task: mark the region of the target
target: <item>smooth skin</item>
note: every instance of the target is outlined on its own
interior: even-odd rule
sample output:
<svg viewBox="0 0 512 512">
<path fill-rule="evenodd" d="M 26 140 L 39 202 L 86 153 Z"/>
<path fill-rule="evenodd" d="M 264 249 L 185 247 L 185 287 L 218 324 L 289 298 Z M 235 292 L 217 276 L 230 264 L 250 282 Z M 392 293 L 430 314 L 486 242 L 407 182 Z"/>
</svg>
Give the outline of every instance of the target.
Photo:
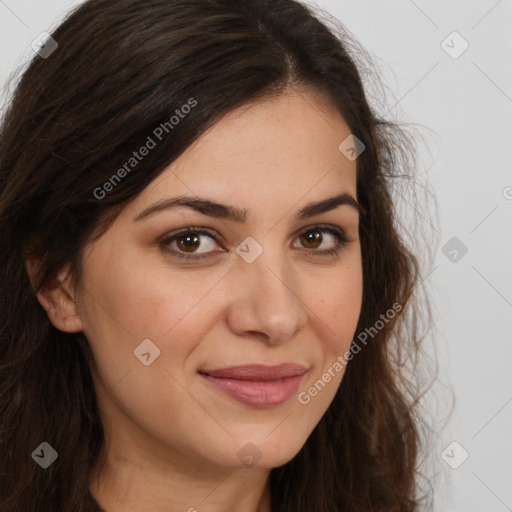
<svg viewBox="0 0 512 512">
<path fill-rule="evenodd" d="M 93 376 L 106 437 L 106 470 L 91 475 L 90 491 L 107 512 L 226 512 L 270 512 L 269 469 L 285 464 L 296 455 L 333 400 L 344 373 L 340 371 L 306 406 L 294 396 L 281 405 L 261 408 L 245 405 L 218 392 L 197 371 L 243 364 L 296 362 L 309 368 L 298 392 L 307 391 L 350 348 L 361 309 L 363 285 L 358 210 L 347 203 L 309 218 L 294 219 L 295 213 L 306 205 L 346 192 L 356 198 L 356 162 L 346 158 L 337 147 L 351 132 L 341 115 L 321 97 L 311 91 L 288 89 L 281 95 L 236 109 L 218 121 L 133 200 L 99 240 L 86 247 L 82 287 L 72 290 L 66 266 L 55 281 L 37 294 L 53 325 L 64 332 L 84 332 L 91 346 Z M 246 223 L 216 218 L 184 206 L 156 212 L 135 222 L 133 218 L 156 202 L 182 195 L 196 196 L 247 210 Z M 146 367 L 133 352 L 147 338 L 159 348 L 161 354 Z M 235 249 L 250 236 L 264 251 L 250 264 Z M 209 231 L 187 247 L 184 234 L 163 245 L 161 240 L 189 227 Z M 237 454 L 248 442 L 256 446 L 261 458 L 250 467 Z M 339 246 L 335 236 L 317 226 L 342 229 L 350 241 L 340 244 L 336 255 L 324 253 Z M 206 255 L 202 260 L 179 259 L 175 254 Z M 27 260 L 29 275 L 37 263 Z M 321 236 L 313 243 L 311 233 Z"/>
</svg>

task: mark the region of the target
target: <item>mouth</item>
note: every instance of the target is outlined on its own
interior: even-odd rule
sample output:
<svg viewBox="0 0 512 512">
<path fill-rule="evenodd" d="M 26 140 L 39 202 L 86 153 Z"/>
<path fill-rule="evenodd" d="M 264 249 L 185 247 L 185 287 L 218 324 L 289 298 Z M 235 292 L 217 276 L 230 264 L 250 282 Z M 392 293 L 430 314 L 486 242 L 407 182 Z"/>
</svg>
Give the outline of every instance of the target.
<svg viewBox="0 0 512 512">
<path fill-rule="evenodd" d="M 274 366 L 269 366 L 260 364 L 235 366 L 227 368 L 207 370 L 199 370 L 199 375 L 216 390 L 240 402 L 253 407 L 264 408 L 276 406 L 288 401 L 297 391 L 308 370 L 305 366 L 292 363 L 287 363 Z"/>
</svg>

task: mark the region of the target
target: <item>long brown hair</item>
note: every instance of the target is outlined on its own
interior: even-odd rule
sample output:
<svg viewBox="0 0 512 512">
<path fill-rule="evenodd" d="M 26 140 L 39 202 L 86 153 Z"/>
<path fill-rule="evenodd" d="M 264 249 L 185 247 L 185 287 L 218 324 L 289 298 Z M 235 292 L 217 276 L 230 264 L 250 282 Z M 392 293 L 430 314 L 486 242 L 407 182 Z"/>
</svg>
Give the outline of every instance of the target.
<svg viewBox="0 0 512 512">
<path fill-rule="evenodd" d="M 335 399 L 298 454 L 285 465 L 270 470 L 272 509 L 280 512 L 385 511 L 414 511 L 419 505 L 417 478 L 421 438 L 416 408 L 420 390 L 403 363 L 415 359 L 422 339 L 419 318 L 425 311 L 416 307 L 413 291 L 419 283 L 419 262 L 400 236 L 391 191 L 392 180 L 414 173 L 407 165 L 412 143 L 398 125 L 380 118 L 369 105 L 355 61 L 356 46 L 340 22 L 338 35 L 307 6 L 292 0 L 90 0 L 77 7 L 51 35 L 59 46 L 48 56 L 35 55 L 24 72 L 2 120 L 0 136 L 0 238 L 2 242 L 0 273 L 0 509 L 4 512 L 58 512 L 100 510 L 89 492 L 88 478 L 98 462 L 104 441 L 84 334 L 57 331 L 34 294 L 69 262 L 73 281 L 80 286 L 83 248 L 106 231 L 117 214 L 208 128 L 228 112 L 250 101 L 275 96 L 290 86 L 310 88 L 330 99 L 365 148 L 357 160 L 357 197 L 366 212 L 359 218 L 364 282 L 363 305 L 356 333 L 372 327 L 390 309 L 396 312 L 349 363 Z M 107 193 L 97 193 L 155 130 L 192 98 L 195 102 L 192 113 L 181 117 L 177 126 L 161 131 L 162 141 Z M 44 441 L 57 449 L 59 459 L 44 471 L 32 459 L 31 452 Z M 31 286 L 24 263 L 26 255 L 36 255 L 42 262 L 35 287 Z"/>
</svg>

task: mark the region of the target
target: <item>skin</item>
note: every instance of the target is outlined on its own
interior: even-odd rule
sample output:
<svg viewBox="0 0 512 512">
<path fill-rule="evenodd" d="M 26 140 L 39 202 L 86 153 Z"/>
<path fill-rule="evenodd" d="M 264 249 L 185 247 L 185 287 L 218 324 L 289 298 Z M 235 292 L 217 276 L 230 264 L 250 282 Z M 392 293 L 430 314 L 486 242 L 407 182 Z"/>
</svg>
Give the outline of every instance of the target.
<svg viewBox="0 0 512 512">
<path fill-rule="evenodd" d="M 269 469 L 285 464 L 297 454 L 329 406 L 344 374 L 340 372 L 305 406 L 295 396 L 281 405 L 264 408 L 250 407 L 224 395 L 207 384 L 197 371 L 249 363 L 275 364 L 294 361 L 309 368 L 298 392 L 306 391 L 350 348 L 361 309 L 362 291 L 361 249 L 358 236 L 359 214 L 352 206 L 344 205 L 299 222 L 292 217 L 304 205 L 346 192 L 356 198 L 356 162 L 347 159 L 337 147 L 351 132 L 340 113 L 313 92 L 288 89 L 279 97 L 247 105 L 230 113 L 215 124 L 126 207 L 103 237 L 86 248 L 82 286 L 72 290 L 66 266 L 55 283 L 37 294 L 52 323 L 64 332 L 85 332 L 92 354 L 91 366 L 106 436 L 107 465 L 91 475 L 90 491 L 106 511 L 270 512 Z M 246 224 L 214 218 L 185 207 L 160 212 L 133 223 L 133 217 L 155 202 L 183 194 L 195 195 L 249 210 Z M 209 258 L 190 262 L 172 257 L 159 243 L 161 238 L 187 227 L 210 228 L 218 241 L 203 234 L 191 253 L 210 254 Z M 320 224 L 341 228 L 351 240 L 335 256 L 319 254 L 338 245 L 334 236 L 321 230 L 322 242 L 315 245 L 300 235 L 313 231 Z M 147 367 L 133 353 L 143 339 L 151 339 L 161 354 Z M 263 253 L 250 264 L 234 251 L 250 235 L 263 249 Z M 256 446 L 262 458 L 249 468 L 236 454 L 248 442 Z M 187 254 L 176 238 L 166 249 Z M 34 262 L 26 261 L 30 274 Z"/>
</svg>

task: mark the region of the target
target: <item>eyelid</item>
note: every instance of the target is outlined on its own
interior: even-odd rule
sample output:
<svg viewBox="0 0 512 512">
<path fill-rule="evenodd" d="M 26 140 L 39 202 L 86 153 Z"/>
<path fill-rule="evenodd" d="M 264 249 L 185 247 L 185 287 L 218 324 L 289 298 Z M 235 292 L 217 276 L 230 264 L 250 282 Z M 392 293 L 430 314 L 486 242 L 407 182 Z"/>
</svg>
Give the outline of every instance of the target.
<svg viewBox="0 0 512 512">
<path fill-rule="evenodd" d="M 297 230 L 292 236 L 296 237 L 306 232 L 316 229 L 329 231 L 330 230 L 334 231 L 340 234 L 346 235 L 346 231 L 340 226 L 334 224 L 318 223 L 314 223 L 316 224 L 311 224 L 303 227 Z"/>
<path fill-rule="evenodd" d="M 164 242 L 168 242 L 170 240 L 189 233 L 194 233 L 198 234 L 207 235 L 211 238 L 218 243 L 219 239 L 224 243 L 227 244 L 224 238 L 220 233 L 215 230 L 204 227 L 189 226 L 167 233 L 159 238 L 160 243 Z"/>
</svg>

